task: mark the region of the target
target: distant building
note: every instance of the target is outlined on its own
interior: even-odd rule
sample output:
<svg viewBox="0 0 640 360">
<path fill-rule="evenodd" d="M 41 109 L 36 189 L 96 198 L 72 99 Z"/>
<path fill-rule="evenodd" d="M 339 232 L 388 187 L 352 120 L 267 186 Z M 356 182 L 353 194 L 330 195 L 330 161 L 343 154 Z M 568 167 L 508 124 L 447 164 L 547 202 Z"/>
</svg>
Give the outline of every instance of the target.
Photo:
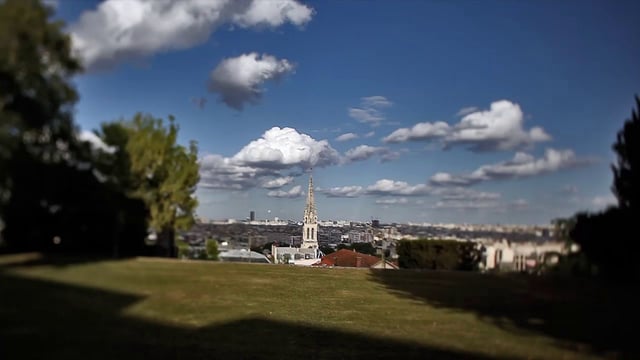
<svg viewBox="0 0 640 360">
<path fill-rule="evenodd" d="M 255 211 L 250 211 L 250 221 L 255 221 Z"/>
<path fill-rule="evenodd" d="M 263 254 L 253 251 L 248 251 L 244 249 L 236 250 L 234 249 L 220 252 L 219 257 L 220 261 L 227 262 L 240 262 L 263 263 L 270 263 L 269 259 Z"/>
<path fill-rule="evenodd" d="M 316 263 L 322 254 L 319 249 L 318 242 L 318 218 L 314 198 L 314 193 L 312 176 L 310 174 L 308 188 L 307 199 L 303 217 L 303 227 L 300 247 L 289 246 L 285 247 L 272 246 L 273 263 L 284 263 L 308 266 Z M 292 237 L 292 244 L 295 238 Z"/>
<path fill-rule="evenodd" d="M 515 271 L 521 272 L 533 270 L 538 266 L 542 264 L 548 264 L 557 262 L 560 254 L 566 254 L 572 250 L 567 248 L 563 242 L 552 242 L 536 243 L 532 242 L 520 243 L 512 243 L 504 240 L 489 243 L 484 245 L 485 251 L 484 260 L 482 266 L 484 270 Z"/>
</svg>

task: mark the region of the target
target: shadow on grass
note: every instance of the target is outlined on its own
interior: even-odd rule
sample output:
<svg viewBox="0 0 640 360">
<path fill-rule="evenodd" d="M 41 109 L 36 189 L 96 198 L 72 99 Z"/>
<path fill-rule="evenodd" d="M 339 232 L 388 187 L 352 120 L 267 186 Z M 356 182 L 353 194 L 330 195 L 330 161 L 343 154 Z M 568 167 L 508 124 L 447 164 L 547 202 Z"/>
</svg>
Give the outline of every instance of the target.
<svg viewBox="0 0 640 360">
<path fill-rule="evenodd" d="M 103 255 L 89 254 L 75 254 L 53 253 L 28 252 L 26 253 L 18 253 L 3 255 L 0 259 L 0 272 L 1 270 L 13 267 L 46 266 L 63 267 L 67 266 L 106 261 L 114 261 L 127 260 L 134 257 L 122 257 L 116 258 Z"/>
<path fill-rule="evenodd" d="M 392 292 L 399 296 L 423 301 L 431 306 L 472 312 L 481 318 L 510 331 L 530 331 L 542 333 L 558 340 L 557 345 L 575 350 L 588 351 L 598 354 L 609 353 L 625 356 L 638 355 L 636 340 L 638 317 L 637 302 L 633 296 L 632 287 L 610 287 L 584 279 L 533 277 L 522 275 L 493 275 L 464 272 L 411 271 L 407 270 L 395 271 L 373 270 L 370 275 L 373 280 L 382 284 Z"/>
<path fill-rule="evenodd" d="M 0 277 L 0 359 L 32 358 L 67 359 L 121 359 L 136 358 L 165 359 L 279 359 L 283 358 L 338 359 L 384 358 L 417 359 L 439 358 L 446 359 L 484 359 L 477 354 L 427 347 L 423 345 L 371 337 L 350 333 L 258 318 L 244 319 L 224 324 L 200 328 L 191 328 L 149 321 L 124 315 L 124 309 L 144 299 L 144 297 L 19 277 L 4 271 Z"/>
</svg>

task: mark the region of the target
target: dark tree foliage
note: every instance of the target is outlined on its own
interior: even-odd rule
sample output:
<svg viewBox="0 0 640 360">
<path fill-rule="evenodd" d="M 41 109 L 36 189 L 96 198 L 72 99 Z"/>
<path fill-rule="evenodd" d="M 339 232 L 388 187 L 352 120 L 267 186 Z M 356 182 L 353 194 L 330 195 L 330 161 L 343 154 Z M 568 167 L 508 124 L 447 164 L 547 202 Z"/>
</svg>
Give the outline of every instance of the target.
<svg viewBox="0 0 640 360">
<path fill-rule="evenodd" d="M 78 139 L 73 121 L 73 108 L 78 96 L 71 82 L 71 77 L 81 71 L 80 63 L 71 56 L 71 41 L 63 31 L 64 24 L 50 20 L 53 11 L 34 0 L 0 0 L 0 218 L 3 223 L 2 235 L 11 251 L 34 250 L 113 254 L 139 254 L 142 250 L 146 228 L 144 222 L 146 210 L 142 202 L 128 197 L 98 171 L 102 155 L 89 144 Z"/>
<path fill-rule="evenodd" d="M 349 245 L 345 244 L 340 244 L 337 246 L 337 250 L 344 249 L 351 250 L 355 250 L 355 251 L 360 253 L 365 254 L 376 256 L 376 250 L 374 246 L 370 243 L 354 243 Z"/>
<path fill-rule="evenodd" d="M 603 212 L 595 214 L 581 213 L 576 216 L 576 224 L 571 232 L 571 237 L 581 246 L 581 252 L 585 254 L 590 263 L 596 267 L 597 273 L 610 279 L 621 280 L 632 278 L 638 278 L 640 266 L 637 261 L 637 255 L 640 248 L 634 232 L 633 217 L 631 213 L 620 208 L 612 207 Z"/>
<path fill-rule="evenodd" d="M 613 147 L 617 155 L 617 164 L 612 166 L 614 178 L 612 189 L 618 200 L 618 206 L 596 214 L 582 213 L 576 215 L 575 224 L 570 232 L 571 239 L 580 245 L 582 252 L 601 275 L 614 280 L 636 279 L 640 278 L 640 264 L 636 259 L 640 246 L 637 237 L 638 208 L 640 204 L 638 200 L 639 170 L 638 157 L 640 153 L 640 99 L 636 96 L 636 108 L 632 112 L 631 118 L 627 120 L 619 133 Z"/>
<path fill-rule="evenodd" d="M 626 121 L 620 132 L 618 132 L 616 141 L 613 145 L 613 149 L 617 155 L 617 164 L 612 165 L 614 179 L 612 189 L 618 200 L 618 205 L 621 209 L 632 211 L 637 215 L 640 204 L 640 97 L 635 96 L 636 108 L 632 111 L 631 118 Z"/>
<path fill-rule="evenodd" d="M 446 240 L 436 240 L 423 239 L 419 240 L 403 240 L 398 243 L 396 248 L 399 264 L 400 268 L 415 269 L 448 270 L 461 270 L 470 271 L 477 270 L 482 255 L 480 250 L 476 248 L 475 244 L 468 242 L 462 242 Z"/>
<path fill-rule="evenodd" d="M 331 247 L 329 246 L 320 246 L 320 251 L 326 255 L 330 254 L 336 251 Z"/>
</svg>

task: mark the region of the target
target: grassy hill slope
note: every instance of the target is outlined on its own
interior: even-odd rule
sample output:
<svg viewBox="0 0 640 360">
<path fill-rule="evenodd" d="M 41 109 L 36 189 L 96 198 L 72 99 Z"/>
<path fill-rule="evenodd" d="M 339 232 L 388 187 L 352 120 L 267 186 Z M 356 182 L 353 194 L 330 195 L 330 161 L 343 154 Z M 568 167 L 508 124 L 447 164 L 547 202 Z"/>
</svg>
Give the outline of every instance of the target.
<svg viewBox="0 0 640 360">
<path fill-rule="evenodd" d="M 183 359 L 214 358 L 309 358 L 314 359 L 373 358 L 521 358 L 576 359 L 614 355 L 624 348 L 624 330 L 614 326 L 619 320 L 602 291 L 587 284 L 564 283 L 523 277 L 496 277 L 470 273 L 387 271 L 344 269 L 302 268 L 268 265 L 194 262 L 174 260 L 144 259 L 81 262 L 53 261 L 14 255 L 0 257 L 0 359 L 31 358 L 76 359 L 179 358 Z"/>
</svg>

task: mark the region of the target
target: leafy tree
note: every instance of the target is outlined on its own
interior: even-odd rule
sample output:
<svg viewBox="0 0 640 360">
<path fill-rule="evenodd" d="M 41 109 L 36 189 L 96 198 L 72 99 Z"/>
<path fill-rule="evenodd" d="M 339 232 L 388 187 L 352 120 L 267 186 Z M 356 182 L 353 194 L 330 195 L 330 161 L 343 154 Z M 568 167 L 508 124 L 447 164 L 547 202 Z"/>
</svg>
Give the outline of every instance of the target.
<svg viewBox="0 0 640 360">
<path fill-rule="evenodd" d="M 70 82 L 69 78 L 80 70 L 80 66 L 70 55 L 70 40 L 62 31 L 63 23 L 48 21 L 53 12 L 36 1 L 8 0 L 0 3 L 0 203 L 5 204 L 10 201 L 16 181 L 14 174 L 20 170 L 21 163 L 47 160 L 51 162 L 59 162 L 63 154 L 56 145 L 57 141 L 67 144 L 72 139 L 72 118 L 71 109 L 78 97 Z"/>
<path fill-rule="evenodd" d="M 5 161 L 14 152 L 22 150 L 51 161 L 60 160 L 62 144 L 56 141 L 70 142 L 73 133 L 72 108 L 78 97 L 70 82 L 70 78 L 81 70 L 78 61 L 71 56 L 71 45 L 69 37 L 63 32 L 64 23 L 49 21 L 53 11 L 34 0 L 7 0 L 0 3 L 0 155 Z M 1 174 L 8 174 L 5 170 Z"/>
<path fill-rule="evenodd" d="M 213 260 L 218 260 L 219 251 L 218 250 L 218 243 L 216 240 L 212 239 L 208 239 L 206 243 L 206 250 L 208 257 L 208 259 Z"/>
<path fill-rule="evenodd" d="M 320 246 L 320 251 L 326 255 L 327 255 L 331 253 L 335 252 L 335 251 L 332 247 L 328 246 Z"/>
<path fill-rule="evenodd" d="M 133 209 L 137 207 L 114 189 L 104 185 L 94 174 L 94 153 L 89 144 L 78 140 L 73 122 L 73 107 L 78 97 L 70 79 L 82 70 L 79 62 L 72 56 L 70 39 L 63 31 L 64 23 L 50 20 L 53 11 L 34 0 L 0 0 L 0 216 L 6 224 L 2 234 L 12 249 L 47 250 L 52 246 L 51 237 L 58 236 L 63 240 L 54 247 L 58 250 L 107 251 L 118 247 L 114 240 L 118 231 L 130 227 L 113 213 L 118 209 Z M 129 211 L 125 218 L 133 218 Z"/>
<path fill-rule="evenodd" d="M 640 244 L 635 238 L 635 229 L 638 218 L 638 208 L 640 204 L 638 200 L 638 179 L 639 165 L 638 160 L 640 137 L 640 99 L 636 97 L 636 109 L 632 111 L 632 117 L 626 121 L 613 146 L 613 150 L 617 153 L 617 164 L 612 166 L 614 178 L 612 189 L 618 200 L 618 206 L 596 214 L 580 213 L 576 215 L 576 224 L 570 232 L 571 237 L 580 247 L 582 252 L 599 273 L 611 279 L 618 280 L 634 278 L 640 278 L 640 265 L 636 260 L 637 254 L 640 250 Z"/>
<path fill-rule="evenodd" d="M 423 239 L 419 240 L 402 240 L 398 242 L 396 250 L 399 256 L 399 264 L 401 268 L 427 269 L 438 270 L 464 270 L 468 271 L 477 270 L 482 255 L 480 250 L 476 248 L 475 244 L 470 242 L 462 242 L 447 240 L 436 240 Z"/>
<path fill-rule="evenodd" d="M 189 250 L 189 244 L 185 241 L 177 241 L 176 244 L 178 251 L 178 257 L 181 258 L 189 258 L 190 253 Z"/>
<path fill-rule="evenodd" d="M 631 118 L 626 121 L 622 129 L 618 132 L 616 141 L 613 145 L 613 149 L 617 155 L 617 164 L 612 165 L 614 179 L 612 189 L 618 200 L 618 205 L 621 209 L 635 212 L 637 215 L 640 204 L 640 97 L 635 96 L 636 109 L 632 110 Z"/>
<path fill-rule="evenodd" d="M 344 244 L 339 244 L 337 247 L 338 250 L 343 249 L 354 250 L 357 252 L 364 254 L 372 255 L 376 256 L 376 250 L 374 246 L 370 243 L 354 243 L 350 245 Z"/>
<path fill-rule="evenodd" d="M 155 118 L 150 115 L 138 113 L 130 120 L 103 124 L 100 135 L 105 143 L 118 149 L 111 155 L 111 161 L 108 166 L 115 168 L 109 180 L 126 189 L 130 196 L 144 201 L 149 212 L 148 227 L 158 234 L 158 244 L 163 255 L 175 257 L 175 232 L 193 226 L 197 199 L 193 196 L 199 177 L 199 166 L 197 160 L 197 147 L 194 141 L 187 148 L 177 143 L 178 127 L 173 116 L 169 116 L 169 123 L 166 127 L 161 118 Z"/>
<path fill-rule="evenodd" d="M 576 215 L 568 218 L 557 218 L 551 221 L 554 229 L 554 236 L 556 240 L 564 243 L 566 248 L 569 249 L 573 241 L 570 236 L 571 231 L 575 225 L 576 221 Z"/>
</svg>

